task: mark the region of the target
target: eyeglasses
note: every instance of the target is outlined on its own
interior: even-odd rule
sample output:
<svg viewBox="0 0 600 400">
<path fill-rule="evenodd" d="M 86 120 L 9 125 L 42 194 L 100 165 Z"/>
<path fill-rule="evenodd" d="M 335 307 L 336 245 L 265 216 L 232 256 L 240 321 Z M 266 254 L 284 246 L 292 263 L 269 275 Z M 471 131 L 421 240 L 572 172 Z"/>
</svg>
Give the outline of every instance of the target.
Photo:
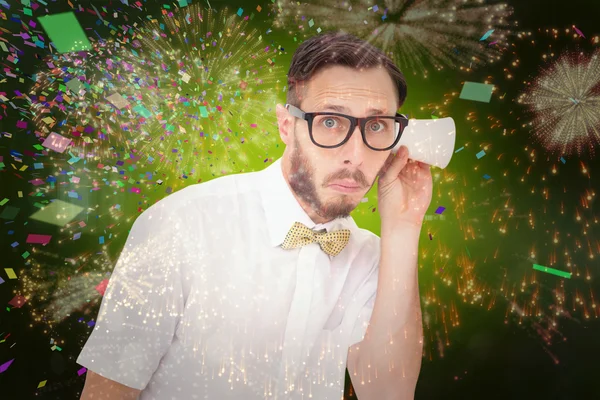
<svg viewBox="0 0 600 400">
<path fill-rule="evenodd" d="M 364 118 L 360 118 L 333 112 L 305 112 L 290 104 L 286 104 L 286 108 L 292 116 L 302 119 L 307 121 L 311 140 L 316 146 L 324 148 L 335 148 L 344 144 L 349 140 L 357 125 L 360 126 L 361 135 L 366 146 L 373 150 L 380 151 L 390 150 L 398 143 L 403 131 L 408 124 L 408 118 L 398 113 L 394 116 L 371 116 Z"/>
</svg>

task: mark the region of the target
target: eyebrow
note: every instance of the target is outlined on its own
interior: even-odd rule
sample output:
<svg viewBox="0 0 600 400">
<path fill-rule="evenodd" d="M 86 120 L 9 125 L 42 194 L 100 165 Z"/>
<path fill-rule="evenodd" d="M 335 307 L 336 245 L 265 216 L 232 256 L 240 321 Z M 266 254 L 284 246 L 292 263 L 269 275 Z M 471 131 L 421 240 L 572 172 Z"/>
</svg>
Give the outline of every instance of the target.
<svg viewBox="0 0 600 400">
<path fill-rule="evenodd" d="M 331 104 L 327 104 L 320 110 L 322 111 L 327 110 L 331 110 L 342 113 L 349 113 L 350 109 L 346 107 L 341 105 Z M 382 115 L 385 113 L 383 110 L 376 108 L 369 108 L 368 110 L 368 114 L 366 115 Z"/>
</svg>

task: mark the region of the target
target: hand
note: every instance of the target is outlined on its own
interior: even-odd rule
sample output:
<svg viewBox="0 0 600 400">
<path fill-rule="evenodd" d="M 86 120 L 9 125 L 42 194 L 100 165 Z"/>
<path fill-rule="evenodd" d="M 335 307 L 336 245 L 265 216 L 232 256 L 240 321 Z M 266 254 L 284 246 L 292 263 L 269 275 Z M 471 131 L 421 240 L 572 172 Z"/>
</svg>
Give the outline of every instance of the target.
<svg viewBox="0 0 600 400">
<path fill-rule="evenodd" d="M 380 213 L 382 226 L 394 227 L 401 223 L 408 223 L 421 226 L 432 198 L 432 177 L 430 169 L 430 165 L 409 159 L 409 152 L 407 146 L 401 146 L 396 154 L 391 153 L 380 173 L 378 184 L 378 205 Z"/>
</svg>

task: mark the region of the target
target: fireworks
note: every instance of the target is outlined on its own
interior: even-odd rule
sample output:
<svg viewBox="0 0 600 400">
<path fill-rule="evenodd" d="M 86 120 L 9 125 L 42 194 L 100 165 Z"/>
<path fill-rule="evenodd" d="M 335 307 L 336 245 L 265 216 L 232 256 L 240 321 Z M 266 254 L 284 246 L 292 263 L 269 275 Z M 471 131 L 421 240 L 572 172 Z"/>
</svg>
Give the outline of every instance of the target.
<svg viewBox="0 0 600 400">
<path fill-rule="evenodd" d="M 49 70 L 37 74 L 37 81 L 31 92 L 33 119 L 43 135 L 55 132 L 73 141 L 71 152 L 99 161 L 111 160 L 117 147 L 148 163 L 168 176 L 185 178 L 196 173 L 198 161 L 210 164 L 214 173 L 238 172 L 264 146 L 274 146 L 276 126 L 264 123 L 264 116 L 275 103 L 277 90 L 283 89 L 275 80 L 279 67 L 274 60 L 279 47 L 265 44 L 256 30 L 245 32 L 246 22 L 225 9 L 218 14 L 211 9 L 206 11 L 197 5 L 164 15 L 164 21 L 153 19 L 138 28 L 132 41 L 124 45 L 114 40 L 93 42 L 93 51 L 58 55 L 48 62 Z"/>
<path fill-rule="evenodd" d="M 289 26 L 291 20 L 303 29 L 310 28 L 320 30 L 324 28 L 335 29 L 351 33 L 374 44 L 394 58 L 400 69 L 406 74 L 422 74 L 427 77 L 430 66 L 439 71 L 446 67 L 455 68 L 463 64 L 483 65 L 497 61 L 501 55 L 500 51 L 510 33 L 512 8 L 503 3 L 491 5 L 481 1 L 470 1 L 456 0 L 441 2 L 432 0 L 402 1 L 387 1 L 381 6 L 371 6 L 368 0 L 336 3 L 330 2 L 315 2 L 301 3 L 291 0 L 279 0 L 280 11 L 275 23 L 277 27 Z M 479 41 L 484 33 L 494 30 L 486 41 Z"/>
<path fill-rule="evenodd" d="M 551 345 L 562 338 L 561 323 L 565 318 L 584 320 L 600 318 L 597 289 L 593 284 L 595 262 L 600 246 L 595 233 L 600 219 L 594 211 L 596 196 L 589 163 L 557 148 L 553 153 L 542 140 L 532 140 L 529 131 L 538 139 L 542 126 L 536 119 L 553 110 L 527 111 L 527 105 L 518 99 L 531 99 L 531 93 L 542 94 L 542 81 L 551 79 L 548 74 L 559 76 L 561 65 L 567 72 L 560 85 L 555 84 L 544 90 L 550 93 L 562 90 L 565 107 L 574 112 L 587 113 L 581 122 L 593 127 L 598 108 L 587 110 L 581 100 L 588 102 L 598 94 L 597 50 L 589 50 L 577 34 L 552 30 L 520 35 L 510 43 L 501 63 L 482 71 L 463 70 L 469 77 L 457 76 L 447 94 L 437 93 L 438 100 L 421 107 L 414 115 L 418 118 L 453 116 L 457 127 L 456 153 L 447 169 L 431 171 L 435 182 L 430 218 L 426 218 L 420 253 L 420 276 L 425 336 L 429 343 L 425 348 L 426 358 L 433 359 L 443 356 L 445 347 L 452 343 L 452 329 L 464 323 L 472 307 L 482 308 L 540 339 L 540 343 L 555 362 L 560 361 L 552 352 Z M 459 99 L 460 89 L 464 80 L 493 84 L 496 88 L 489 103 L 483 104 Z M 565 272 L 571 278 L 567 279 L 535 270 L 535 264 Z M 580 147 L 596 145 L 589 136 L 580 138 Z M 445 220 L 432 213 L 439 206 L 446 206 Z M 590 44 L 599 43 L 595 38 L 589 38 Z M 569 148 L 575 151 L 577 141 Z"/>
<path fill-rule="evenodd" d="M 443 357 L 446 350 L 474 307 L 497 313 L 497 319 L 530 330 L 548 345 L 560 332 L 561 318 L 591 319 L 600 317 L 597 288 L 592 286 L 600 245 L 594 232 L 600 221 L 593 208 L 596 197 L 589 161 L 575 158 L 598 146 L 600 64 L 597 51 L 572 45 L 600 43 L 591 31 L 584 37 L 571 29 L 513 35 L 510 20 L 512 10 L 504 4 L 490 4 L 486 1 L 401 1 L 377 7 L 362 1 L 322 5 L 284 1 L 264 7 L 279 7 L 276 25 L 299 37 L 326 28 L 339 28 L 371 41 L 393 57 L 406 75 L 428 75 L 432 66 L 442 78 L 435 84 L 421 80 L 402 111 L 418 118 L 453 116 L 457 125 L 457 152 L 447 169 L 431 171 L 435 183 L 431 210 L 424 223 L 419 267 L 427 359 Z M 6 60 L 0 83 L 11 88 L 0 94 L 5 151 L 0 166 L 15 183 L 30 182 L 29 195 L 17 195 L 9 182 L 3 216 L 27 230 L 43 224 L 61 227 L 42 250 L 38 243 L 27 242 L 26 267 L 13 269 L 20 295 L 13 303 L 26 299 L 34 321 L 51 325 L 76 323 L 76 313 L 89 324 L 96 317 L 93 309 L 101 300 L 101 291 L 127 234 L 125 225 L 148 205 L 186 184 L 245 169 L 260 169 L 280 147 L 274 109 L 278 95 L 285 96 L 285 72 L 276 58 L 284 51 L 270 40 L 277 34 L 247 29 L 246 17 L 205 9 L 196 4 L 171 12 L 165 9 L 157 18 L 145 17 L 131 27 L 113 9 L 103 17 L 129 29 L 99 41 L 90 32 L 91 50 L 49 55 L 38 74 L 27 76 L 19 52 L 36 48 L 19 42 L 42 32 L 31 26 L 6 19 L 6 25 L 15 24 L 6 50 L 0 50 Z M 379 233 L 376 188 L 352 215 L 360 226 Z M 458 99 L 463 80 L 495 85 L 490 103 L 480 104 Z M 534 263 L 567 272 L 570 280 L 533 270 Z M 23 218 L 16 204 L 31 200 L 41 210 Z M 15 90 L 30 78 L 36 82 L 31 89 Z M 443 215 L 432 214 L 440 206 L 447 207 Z M 15 234 L 4 242 L 18 243 Z M 69 209 L 60 203 L 68 197 Z"/>
<path fill-rule="evenodd" d="M 518 102 L 527 106 L 529 113 L 533 115 L 532 121 L 527 125 L 535 132 L 535 137 L 541 141 L 546 151 L 555 155 L 570 154 L 576 152 L 580 155 L 588 150 L 593 156 L 595 147 L 600 144 L 600 50 L 597 50 L 590 58 L 583 52 L 573 54 L 566 52 L 561 54 L 558 59 L 537 76 L 532 83 L 518 98 Z"/>
<path fill-rule="evenodd" d="M 57 170 L 69 170 L 70 182 L 58 183 L 62 194 L 74 201 L 68 211 L 61 210 L 59 198 L 29 218 L 62 227 L 58 244 L 78 240 L 90 215 L 105 223 L 104 231 L 91 247 L 100 246 L 100 250 L 84 250 L 78 253 L 63 245 L 61 252 L 69 263 L 63 265 L 56 253 L 32 250 L 31 265 L 21 287 L 24 295 L 34 307 L 33 318 L 51 326 L 61 323 L 74 313 L 81 312 L 87 314 L 102 300 L 97 287 L 114 265 L 116 255 L 107 249 L 119 234 L 111 232 L 115 226 L 135 218 L 131 211 L 141 212 L 164 182 L 162 193 L 170 193 L 191 176 L 195 181 L 242 170 L 248 163 L 266 160 L 265 149 L 275 149 L 278 138 L 274 109 L 277 96 L 285 88 L 278 80 L 283 75 L 276 59 L 282 49 L 271 42 L 267 43 L 256 29 L 247 29 L 247 20 L 224 9 L 219 12 L 193 5 L 140 24 L 128 39 L 92 40 L 90 50 L 52 55 L 44 60 L 48 68 L 34 75 L 35 82 L 26 97 L 30 102 L 29 112 L 37 135 L 46 139 L 44 147 Z M 51 179 L 47 186 L 38 187 L 38 192 L 47 194 L 58 188 Z M 136 206 L 125 207 L 132 200 Z M 43 183 L 36 173 L 36 182 Z"/>
</svg>

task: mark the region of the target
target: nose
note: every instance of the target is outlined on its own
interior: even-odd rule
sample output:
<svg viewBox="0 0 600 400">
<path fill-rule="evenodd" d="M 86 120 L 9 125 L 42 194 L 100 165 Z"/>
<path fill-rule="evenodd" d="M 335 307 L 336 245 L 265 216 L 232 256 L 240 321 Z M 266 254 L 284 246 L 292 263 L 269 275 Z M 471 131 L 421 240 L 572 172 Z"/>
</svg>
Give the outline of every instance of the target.
<svg viewBox="0 0 600 400">
<path fill-rule="evenodd" d="M 353 164 L 357 165 L 361 163 L 364 157 L 366 151 L 370 150 L 366 145 L 363 140 L 359 125 L 357 125 L 354 130 L 348 141 L 343 145 L 343 149 L 346 153 L 348 158 Z"/>
</svg>

